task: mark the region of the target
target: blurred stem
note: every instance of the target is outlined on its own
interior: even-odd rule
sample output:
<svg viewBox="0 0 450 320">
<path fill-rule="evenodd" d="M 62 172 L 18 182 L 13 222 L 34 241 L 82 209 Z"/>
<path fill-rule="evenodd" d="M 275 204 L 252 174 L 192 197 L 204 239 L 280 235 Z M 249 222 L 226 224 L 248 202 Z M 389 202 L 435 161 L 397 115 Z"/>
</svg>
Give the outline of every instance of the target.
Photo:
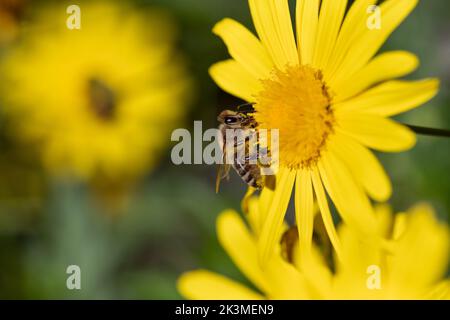
<svg viewBox="0 0 450 320">
<path fill-rule="evenodd" d="M 450 137 L 450 130 L 424 127 L 419 126 L 409 125 L 406 124 L 406 126 L 410 128 L 413 131 L 418 134 L 433 136 L 444 137 Z"/>
</svg>

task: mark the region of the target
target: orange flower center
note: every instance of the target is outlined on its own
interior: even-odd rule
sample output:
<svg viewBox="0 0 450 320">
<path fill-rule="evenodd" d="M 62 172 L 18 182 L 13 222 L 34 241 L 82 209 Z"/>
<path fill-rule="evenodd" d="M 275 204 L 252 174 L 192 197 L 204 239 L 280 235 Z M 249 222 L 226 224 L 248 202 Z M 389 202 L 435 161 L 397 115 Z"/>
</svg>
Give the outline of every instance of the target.
<svg viewBox="0 0 450 320">
<path fill-rule="evenodd" d="M 263 90 L 256 96 L 255 113 L 255 119 L 260 129 L 279 129 L 279 153 L 280 165 L 295 169 L 309 167 L 317 162 L 329 136 L 332 132 L 335 121 L 330 104 L 331 99 L 323 80 L 321 72 L 308 66 L 287 67 L 285 71 L 275 70 L 271 78 L 263 81 Z"/>
</svg>

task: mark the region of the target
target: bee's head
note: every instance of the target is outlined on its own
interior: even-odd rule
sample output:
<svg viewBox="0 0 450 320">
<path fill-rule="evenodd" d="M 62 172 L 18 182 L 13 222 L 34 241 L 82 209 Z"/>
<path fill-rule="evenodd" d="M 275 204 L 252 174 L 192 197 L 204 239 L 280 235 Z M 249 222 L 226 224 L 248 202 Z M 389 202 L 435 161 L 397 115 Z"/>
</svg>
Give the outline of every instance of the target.
<svg viewBox="0 0 450 320">
<path fill-rule="evenodd" d="M 242 117 L 239 113 L 228 110 L 224 110 L 226 111 L 221 112 L 218 117 L 218 121 L 224 124 L 231 126 L 236 125 L 240 125 L 240 124 L 242 121 Z"/>
</svg>

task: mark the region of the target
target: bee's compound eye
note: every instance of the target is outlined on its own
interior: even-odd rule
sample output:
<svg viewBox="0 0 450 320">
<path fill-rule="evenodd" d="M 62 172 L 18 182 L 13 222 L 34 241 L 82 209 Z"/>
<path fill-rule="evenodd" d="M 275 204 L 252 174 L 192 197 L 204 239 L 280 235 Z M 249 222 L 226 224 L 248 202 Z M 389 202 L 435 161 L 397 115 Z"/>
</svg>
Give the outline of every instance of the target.
<svg viewBox="0 0 450 320">
<path fill-rule="evenodd" d="M 235 117 L 226 117 L 225 120 L 225 124 L 233 124 L 237 123 L 237 118 Z"/>
</svg>

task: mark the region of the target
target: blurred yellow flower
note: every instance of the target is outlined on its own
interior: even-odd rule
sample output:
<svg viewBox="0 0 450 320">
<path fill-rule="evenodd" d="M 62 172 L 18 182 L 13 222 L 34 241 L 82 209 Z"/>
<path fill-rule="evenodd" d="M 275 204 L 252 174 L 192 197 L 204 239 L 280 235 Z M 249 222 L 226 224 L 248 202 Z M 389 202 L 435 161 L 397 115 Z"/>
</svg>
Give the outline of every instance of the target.
<svg viewBox="0 0 450 320">
<path fill-rule="evenodd" d="M 27 1 L 25 0 L 0 0 L 0 46 L 7 45 L 13 41 L 18 36 L 19 30 L 19 21 L 22 15 Z"/>
<path fill-rule="evenodd" d="M 343 219 L 351 227 L 358 228 L 365 237 L 374 235 L 375 216 L 368 197 L 384 203 L 391 195 L 391 183 L 382 166 L 369 148 L 386 152 L 400 152 L 412 148 L 416 141 L 415 133 L 388 118 L 412 109 L 426 102 L 437 94 L 439 83 L 435 78 L 416 81 L 390 80 L 409 74 L 417 68 L 419 62 L 415 55 L 404 51 L 393 51 L 374 56 L 389 36 L 414 8 L 419 0 L 386 0 L 379 6 L 383 28 L 369 27 L 367 9 L 378 2 L 374 0 L 356 0 L 345 15 L 348 0 L 296 0 L 296 36 L 293 30 L 288 0 L 249 0 L 251 14 L 259 39 L 240 23 L 226 18 L 212 29 L 227 45 L 232 59 L 217 63 L 210 68 L 210 75 L 222 89 L 255 105 L 254 117 L 261 129 L 279 129 L 280 138 L 279 147 L 280 170 L 277 175 L 277 185 L 274 192 L 265 187 L 260 197 L 270 208 L 259 241 L 261 260 L 267 260 L 277 241 L 275 235 L 281 227 L 292 192 L 295 186 L 295 209 L 301 245 L 304 251 L 310 250 L 313 231 L 313 198 L 317 199 L 325 227 L 338 254 L 341 250 L 329 209 L 327 193 Z"/>
<path fill-rule="evenodd" d="M 274 253 L 264 266 L 258 263 L 258 205 L 253 203 L 250 207 L 249 219 L 250 229 L 235 211 L 229 210 L 222 213 L 217 220 L 217 230 L 219 241 L 238 268 L 252 283 L 256 289 L 249 288 L 224 276 L 205 270 L 188 272 L 179 277 L 178 288 L 182 295 L 189 299 L 450 299 L 450 280 L 442 280 L 446 273 L 449 254 L 449 231 L 446 225 L 440 223 L 435 219 L 433 211 L 428 205 L 422 204 L 413 208 L 407 213 L 400 213 L 394 216 L 388 206 L 379 206 L 376 210 L 376 229 L 379 234 L 393 240 L 389 253 L 367 242 L 363 242 L 354 230 L 341 223 L 338 233 L 342 241 L 342 259 L 327 260 L 327 256 L 319 246 L 313 245 L 309 256 L 299 249 L 297 233 L 289 229 L 282 236 L 278 235 L 277 240 L 281 245 L 276 248 Z"/>
<path fill-rule="evenodd" d="M 81 30 L 71 30 L 65 25 L 69 16 L 64 5 L 55 4 L 50 8 L 42 9 L 28 27 L 21 44 L 10 51 L 1 64 L 2 94 L 5 98 L 5 112 L 11 122 L 13 131 L 24 140 L 36 144 L 41 150 L 43 163 L 54 174 L 72 174 L 84 179 L 104 178 L 111 179 L 131 179 L 153 167 L 169 141 L 171 130 L 179 124 L 187 109 L 190 84 L 183 61 L 175 46 L 175 31 L 173 23 L 165 14 L 156 10 L 140 13 L 128 6 L 105 2 L 87 1 L 81 3 Z"/>
</svg>

